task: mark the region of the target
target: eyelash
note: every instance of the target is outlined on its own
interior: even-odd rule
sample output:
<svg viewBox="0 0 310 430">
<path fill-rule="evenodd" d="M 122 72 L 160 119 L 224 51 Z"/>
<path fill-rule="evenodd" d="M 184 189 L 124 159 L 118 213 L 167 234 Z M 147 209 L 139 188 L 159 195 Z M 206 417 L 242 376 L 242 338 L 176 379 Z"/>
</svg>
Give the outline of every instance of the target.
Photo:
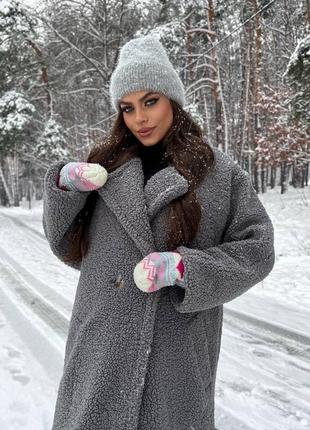
<svg viewBox="0 0 310 430">
<path fill-rule="evenodd" d="M 151 102 L 151 101 L 155 101 L 155 103 L 151 104 L 151 106 L 155 105 L 156 103 L 159 99 L 160 98 L 154 98 L 146 100 L 145 104 L 146 103 Z M 122 112 L 129 113 L 125 111 L 127 108 L 130 108 L 130 106 L 126 106 L 122 108 L 121 107 L 121 112 Z"/>
</svg>

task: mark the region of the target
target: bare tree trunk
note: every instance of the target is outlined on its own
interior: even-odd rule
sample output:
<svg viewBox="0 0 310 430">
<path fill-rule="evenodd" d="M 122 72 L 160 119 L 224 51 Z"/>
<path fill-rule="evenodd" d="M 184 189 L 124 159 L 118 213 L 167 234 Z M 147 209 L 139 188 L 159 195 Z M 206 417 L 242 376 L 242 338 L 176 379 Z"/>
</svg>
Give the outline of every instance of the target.
<svg viewBox="0 0 310 430">
<path fill-rule="evenodd" d="M 187 31 L 191 29 L 191 14 L 189 14 L 188 17 L 185 22 L 186 32 L 186 41 L 187 57 L 188 64 L 186 68 L 187 71 L 188 69 L 188 74 L 187 81 L 188 79 L 191 84 L 193 82 L 194 78 L 194 74 L 192 62 L 192 55 L 193 51 L 192 40 L 193 37 L 191 31 Z"/>
<path fill-rule="evenodd" d="M 261 192 L 264 193 L 265 193 L 267 188 L 268 174 L 268 167 L 266 163 L 264 161 L 261 166 Z"/>
<path fill-rule="evenodd" d="M 16 208 L 17 206 L 18 208 L 20 199 L 19 192 L 19 160 L 17 152 L 15 151 L 13 155 L 14 156 L 7 156 L 6 158 L 8 166 L 8 171 L 9 175 L 8 177 L 8 181 L 11 185 L 12 196 L 13 198 L 13 203 Z"/>
<path fill-rule="evenodd" d="M 249 107 L 250 75 L 250 65 L 247 63 L 250 63 L 250 45 L 248 45 L 246 53 L 245 64 L 244 66 L 245 72 L 244 88 L 245 96 L 243 106 L 243 114 L 242 123 L 243 121 L 241 136 L 241 141 L 240 162 L 243 158 L 243 154 L 246 146 L 247 152 L 250 148 L 249 143 Z M 249 151 L 247 154 L 249 155 Z"/>
<path fill-rule="evenodd" d="M 258 175 L 259 171 L 258 173 L 258 168 L 257 164 L 254 164 L 253 171 L 254 180 L 253 185 L 257 193 L 259 192 L 259 186 Z"/>
<path fill-rule="evenodd" d="M 212 80 L 212 94 L 215 112 L 215 123 L 216 131 L 215 136 L 216 146 L 221 150 L 227 152 L 227 148 L 224 147 L 223 131 L 222 114 L 222 106 L 223 98 L 218 96 L 221 96 L 219 88 L 220 83 L 219 68 L 219 63 L 217 55 L 216 48 L 211 50 L 212 64 L 213 66 L 211 70 Z M 214 25 L 215 18 L 214 9 L 212 0 L 208 0 L 208 25 L 210 32 L 210 40 L 212 45 L 214 45 L 216 41 L 216 36 L 214 32 L 215 24 Z"/>
<path fill-rule="evenodd" d="M 244 56 L 244 50 L 241 54 L 240 69 L 240 73 L 241 77 L 240 82 L 241 89 L 240 87 L 239 107 L 236 112 L 237 122 L 233 141 L 235 141 L 235 147 L 234 149 L 237 156 L 237 160 L 240 165 L 242 158 L 241 156 L 243 143 L 244 143 L 243 134 L 243 119 L 244 117 L 243 108 L 245 104 L 245 88 L 246 78 L 244 62 L 243 60 Z M 240 47 L 241 49 L 242 43 L 241 38 L 239 38 Z"/>
<path fill-rule="evenodd" d="M 11 193 L 3 171 L 2 162 L 0 164 L 0 179 L 3 185 L 3 187 L 5 191 L 7 198 L 9 206 L 12 206 L 13 204 L 13 198 Z"/>
<path fill-rule="evenodd" d="M 261 38 L 262 34 L 261 29 L 261 21 L 260 14 L 257 14 L 255 18 L 255 67 L 253 75 L 253 116 L 254 130 L 255 134 L 257 133 L 259 126 L 258 109 L 257 105 L 259 101 L 260 84 L 261 64 Z M 256 14 L 258 10 L 257 0 L 252 0 L 253 8 Z"/>
<path fill-rule="evenodd" d="M 310 1 L 308 0 L 306 0 L 306 23 L 309 28 L 310 26 Z"/>
<path fill-rule="evenodd" d="M 208 111 L 207 98 L 205 94 L 203 95 L 204 105 L 205 118 L 204 125 L 205 123 L 206 136 L 211 136 L 210 125 L 210 123 Z M 209 141 L 208 143 L 210 143 Z"/>
<path fill-rule="evenodd" d="M 254 106 L 255 84 L 255 68 L 254 63 L 255 59 L 252 57 L 254 56 L 253 49 L 253 33 L 252 29 L 249 33 L 251 38 L 249 42 L 250 46 L 249 47 L 249 54 L 250 54 L 248 66 L 249 66 L 249 93 L 248 116 L 248 146 L 250 149 L 254 149 L 255 135 L 255 111 Z"/>
<path fill-rule="evenodd" d="M 42 49 L 34 42 L 30 38 L 26 38 L 26 40 L 31 47 L 32 47 L 36 54 L 38 58 L 38 60 L 41 66 L 41 76 L 42 80 L 45 85 L 46 93 L 46 101 L 48 109 L 49 115 L 51 115 L 53 110 L 51 93 L 50 91 L 48 74 L 48 70 L 45 61 Z"/>
<path fill-rule="evenodd" d="M 224 151 L 227 155 L 228 151 L 229 144 L 228 129 L 228 121 L 226 109 L 225 102 L 223 94 L 223 90 L 221 78 L 221 74 L 220 69 L 217 61 L 218 84 L 218 86 L 221 102 L 222 110 L 223 114 L 224 130 Z M 221 120 L 221 122 L 221 128 L 223 125 Z"/>
<path fill-rule="evenodd" d="M 275 166 L 272 165 L 271 168 L 271 174 L 270 185 L 272 189 L 275 187 L 276 183 L 276 175 L 277 171 Z"/>
<path fill-rule="evenodd" d="M 283 161 L 281 164 L 281 194 L 284 194 L 287 190 L 288 186 L 287 179 L 287 161 Z"/>
</svg>

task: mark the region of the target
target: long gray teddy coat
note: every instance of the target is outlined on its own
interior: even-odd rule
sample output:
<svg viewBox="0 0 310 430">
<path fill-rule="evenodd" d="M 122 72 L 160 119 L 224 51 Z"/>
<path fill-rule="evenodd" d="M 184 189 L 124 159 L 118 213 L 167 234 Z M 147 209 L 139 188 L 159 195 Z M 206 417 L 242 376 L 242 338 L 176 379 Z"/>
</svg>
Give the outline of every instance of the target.
<svg viewBox="0 0 310 430">
<path fill-rule="evenodd" d="M 133 277 L 134 266 L 146 255 L 156 250 L 161 252 L 166 250 L 168 203 L 188 191 L 188 181 L 172 166 L 165 167 L 150 178 L 145 186 L 141 159 L 136 156 L 109 174 L 106 184 L 98 191 L 99 195 L 90 225 L 90 247 L 87 256 L 78 264 L 69 264 L 81 271 L 75 297 L 66 348 L 63 374 L 59 388 L 52 430 L 214 430 L 214 393 L 217 364 L 219 356 L 224 303 L 231 301 L 265 278 L 274 266 L 274 235 L 273 226 L 250 181 L 249 175 L 228 156 L 213 147 L 216 167 L 206 176 L 197 189 L 197 194 L 203 208 L 201 223 L 197 235 L 189 247 L 181 246 L 176 250 L 183 256 L 185 289 L 177 286 L 166 287 L 154 293 L 144 293 L 136 287 Z M 83 205 L 89 192 L 63 191 L 56 187 L 57 176 L 64 162 L 57 162 L 50 166 L 44 178 L 43 221 L 44 231 L 54 254 L 61 260 L 66 253 L 68 245 L 66 234 Z"/>
</svg>

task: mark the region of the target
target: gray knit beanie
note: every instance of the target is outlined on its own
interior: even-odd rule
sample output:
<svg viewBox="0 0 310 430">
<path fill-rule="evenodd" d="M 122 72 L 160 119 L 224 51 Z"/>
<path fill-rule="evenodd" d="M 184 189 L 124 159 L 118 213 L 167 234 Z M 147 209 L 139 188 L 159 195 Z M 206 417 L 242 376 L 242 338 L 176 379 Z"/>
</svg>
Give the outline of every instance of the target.
<svg viewBox="0 0 310 430">
<path fill-rule="evenodd" d="M 133 92 L 145 90 L 158 92 L 177 102 L 183 107 L 185 103 L 185 96 L 184 87 L 180 78 L 172 65 L 162 44 L 156 37 L 148 35 L 130 40 L 121 49 L 118 63 L 112 74 L 110 84 L 110 91 L 111 103 L 114 109 L 118 112 L 118 102 L 123 96 Z"/>
</svg>

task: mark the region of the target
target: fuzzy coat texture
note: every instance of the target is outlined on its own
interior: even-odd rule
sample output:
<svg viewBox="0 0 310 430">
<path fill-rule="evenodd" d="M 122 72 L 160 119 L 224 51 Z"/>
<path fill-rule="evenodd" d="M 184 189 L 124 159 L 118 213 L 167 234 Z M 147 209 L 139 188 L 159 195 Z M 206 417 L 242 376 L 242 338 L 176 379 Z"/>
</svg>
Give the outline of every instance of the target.
<svg viewBox="0 0 310 430">
<path fill-rule="evenodd" d="M 223 305 L 241 295 L 268 275 L 274 264 L 274 233 L 273 226 L 250 181 L 249 175 L 228 156 L 213 147 L 216 166 L 197 187 L 197 194 L 203 208 L 201 223 L 197 234 L 190 246 L 177 248 L 184 261 L 184 289 L 177 286 L 166 287 L 154 293 L 144 293 L 135 286 L 132 274 L 137 263 L 149 253 L 166 251 L 168 204 L 188 191 L 188 181 L 172 166 L 168 166 L 155 173 L 147 182 L 145 186 L 141 159 L 136 156 L 109 174 L 106 184 L 98 191 L 99 195 L 90 226 L 90 247 L 87 256 L 79 263 L 69 264 L 80 272 L 66 346 L 63 373 L 59 387 L 52 430 L 214 430 L 214 392 L 222 329 Z M 44 178 L 44 197 L 43 226 L 52 251 L 61 261 L 69 248 L 67 235 L 89 192 L 63 191 L 56 187 L 56 178 L 64 162 L 59 161 L 49 167 Z"/>
</svg>

